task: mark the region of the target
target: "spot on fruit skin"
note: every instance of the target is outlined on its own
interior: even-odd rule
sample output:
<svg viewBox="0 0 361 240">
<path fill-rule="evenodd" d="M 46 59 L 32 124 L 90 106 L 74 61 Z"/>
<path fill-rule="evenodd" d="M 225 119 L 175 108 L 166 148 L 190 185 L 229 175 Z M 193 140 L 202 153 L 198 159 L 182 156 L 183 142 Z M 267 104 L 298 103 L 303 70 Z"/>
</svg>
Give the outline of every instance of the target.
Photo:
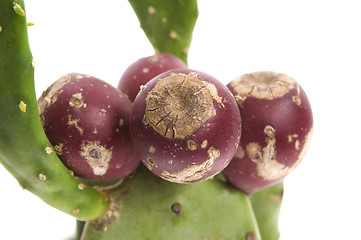
<svg viewBox="0 0 361 240">
<path fill-rule="evenodd" d="M 264 132 L 269 138 L 273 138 L 274 136 L 275 130 L 272 126 L 268 125 L 264 128 Z"/>
<path fill-rule="evenodd" d="M 221 98 L 218 94 L 218 91 L 215 85 L 211 83 L 204 81 L 202 81 L 205 86 L 209 91 L 209 92 L 214 100 L 222 106 L 220 107 L 224 107 L 224 105 L 222 101 L 222 96 Z"/>
<path fill-rule="evenodd" d="M 192 140 L 188 140 L 187 142 L 188 150 L 189 148 L 192 152 L 193 151 L 197 149 L 197 144 Z"/>
<path fill-rule="evenodd" d="M 208 145 L 208 140 L 204 140 L 201 144 L 201 148 L 203 149 L 207 147 Z"/>
<path fill-rule="evenodd" d="M 292 97 L 292 101 L 297 105 L 300 106 L 302 103 L 300 95 L 300 87 L 297 83 L 296 91 L 297 89 L 297 95 Z"/>
<path fill-rule="evenodd" d="M 147 158 L 147 160 L 145 162 L 146 167 L 150 170 L 152 170 L 155 165 L 154 161 L 150 158 Z"/>
<path fill-rule="evenodd" d="M 72 97 L 69 101 L 69 103 L 70 107 L 77 108 L 86 107 L 86 103 L 85 105 L 83 98 L 82 93 L 76 93 L 72 95 Z"/>
<path fill-rule="evenodd" d="M 149 153 L 153 154 L 154 153 L 156 152 L 156 149 L 152 144 L 149 148 Z"/>
<path fill-rule="evenodd" d="M 265 180 L 275 180 L 280 178 L 283 177 L 288 174 L 289 170 L 289 168 L 275 160 L 271 160 L 267 162 L 261 162 L 257 163 L 257 167 L 258 175 L 262 177 Z"/>
<path fill-rule="evenodd" d="M 295 80 L 288 76 L 284 74 L 272 72 L 264 71 L 252 73 L 245 74 L 233 80 L 230 85 L 236 93 L 235 97 L 238 103 L 242 103 L 248 96 L 252 96 L 259 99 L 266 99 L 270 100 L 284 96 L 287 93 L 292 89 L 299 87 Z"/>
<path fill-rule="evenodd" d="M 214 163 L 214 162 L 220 155 L 220 151 L 214 148 L 215 147 L 210 147 L 207 152 L 209 157 L 209 159 L 198 165 L 193 165 L 186 168 L 180 171 L 171 173 L 167 171 L 163 171 L 161 174 L 161 177 L 171 182 L 182 183 L 193 182 L 203 178 L 212 167 Z"/>
<path fill-rule="evenodd" d="M 237 150 L 234 157 L 241 159 L 245 156 L 245 150 L 240 146 L 238 146 Z"/>
<path fill-rule="evenodd" d="M 71 119 L 71 115 L 68 115 L 68 120 L 67 124 L 70 126 L 74 126 L 78 131 L 80 135 L 83 135 L 84 130 L 82 130 L 84 129 L 80 127 L 78 123 L 80 121 L 77 119 Z"/>
<path fill-rule="evenodd" d="M 310 128 L 308 132 L 303 141 L 304 143 L 301 150 L 300 151 L 297 161 L 289 168 L 289 172 L 290 172 L 297 167 L 300 162 L 301 162 L 305 155 L 307 151 L 312 138 L 313 132 L 313 128 Z M 299 150 L 301 147 L 302 146 L 298 146 Z M 295 142 L 295 146 L 296 148 L 296 144 Z"/>
<path fill-rule="evenodd" d="M 109 167 L 109 162 L 112 157 L 112 149 L 107 149 L 98 142 L 88 142 L 87 144 L 83 143 L 81 146 L 80 156 L 83 157 L 90 166 L 92 168 L 94 175 L 101 176 L 105 175 Z"/>
<path fill-rule="evenodd" d="M 296 105 L 300 106 L 301 104 L 301 100 L 299 96 L 294 96 L 293 95 L 292 100 Z"/>
<path fill-rule="evenodd" d="M 300 148 L 300 142 L 297 138 L 295 141 L 295 145 L 294 146 L 296 150 L 299 150 Z"/>
<path fill-rule="evenodd" d="M 257 159 L 260 156 L 261 152 L 261 147 L 258 143 L 254 142 L 251 142 L 247 144 L 246 148 L 246 152 L 248 156 L 253 162 L 257 162 L 256 158 Z"/>
<path fill-rule="evenodd" d="M 291 172 L 296 168 L 303 158 L 306 152 L 312 136 L 312 129 L 310 129 L 308 133 L 305 137 L 303 146 L 302 146 L 297 134 L 287 135 L 288 141 L 290 143 L 294 142 L 294 146 L 295 150 L 300 150 L 297 160 L 293 164 L 292 166 L 287 166 L 277 161 L 276 156 L 276 140 L 274 137 L 274 131 L 270 131 L 270 127 L 267 131 L 265 127 L 266 139 L 266 146 L 262 148 L 259 143 L 252 142 L 248 143 L 246 148 L 246 152 L 248 156 L 253 162 L 257 164 L 257 174 L 265 180 L 275 180 L 283 178 Z"/>
<path fill-rule="evenodd" d="M 55 144 L 54 149 L 57 155 L 60 155 L 58 156 L 62 155 L 63 151 L 63 148 L 64 144 L 62 143 L 60 143 L 56 145 Z"/>
<path fill-rule="evenodd" d="M 140 86 L 140 91 L 144 91 L 145 90 L 147 86 L 143 85 Z"/>
<path fill-rule="evenodd" d="M 167 138 L 179 139 L 183 139 L 191 134 L 201 126 L 210 118 L 214 116 L 216 112 L 213 103 L 214 96 L 205 85 L 197 76 L 197 74 L 193 73 L 185 74 L 181 73 L 177 73 L 161 79 L 148 94 L 146 98 L 146 110 L 143 120 L 144 125 L 149 125 L 158 133 Z"/>
<path fill-rule="evenodd" d="M 287 136 L 289 144 L 290 143 L 294 142 L 293 141 L 293 139 L 297 139 L 298 138 L 298 134 L 291 134 Z"/>
<path fill-rule="evenodd" d="M 64 75 L 55 82 L 45 91 L 42 94 L 38 101 L 39 113 L 41 116 L 45 110 L 46 109 L 56 102 L 58 97 L 62 92 L 61 88 L 70 81 L 71 77 L 68 75 Z"/>
<path fill-rule="evenodd" d="M 264 128 L 264 132 L 266 136 L 266 146 L 262 148 L 260 144 L 255 142 L 250 142 L 246 147 L 246 152 L 251 161 L 257 164 L 257 174 L 265 180 L 275 180 L 285 176 L 289 172 L 289 168 L 283 164 L 278 162 L 276 158 L 276 140 L 274 137 L 276 130 L 272 126 L 268 125 Z"/>
<path fill-rule="evenodd" d="M 121 118 L 119 121 L 119 126 L 123 126 L 125 122 L 124 119 Z"/>
</svg>

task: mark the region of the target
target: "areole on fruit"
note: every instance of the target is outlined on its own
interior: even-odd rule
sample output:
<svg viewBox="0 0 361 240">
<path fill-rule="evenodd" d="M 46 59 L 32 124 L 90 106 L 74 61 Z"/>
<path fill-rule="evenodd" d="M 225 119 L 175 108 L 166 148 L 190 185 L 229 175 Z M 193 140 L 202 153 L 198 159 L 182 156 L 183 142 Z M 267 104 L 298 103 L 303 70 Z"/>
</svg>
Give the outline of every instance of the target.
<svg viewBox="0 0 361 240">
<path fill-rule="evenodd" d="M 258 99 L 269 99 L 269 100 L 281 97 L 287 93 L 292 89 L 298 86 L 295 80 L 286 75 L 281 73 L 277 73 L 269 71 L 261 71 L 242 75 L 230 82 L 229 86 L 232 88 L 235 93 L 235 97 L 239 100 L 244 101 L 247 96 L 252 96 Z"/>
<path fill-rule="evenodd" d="M 144 117 L 143 122 L 152 126 L 154 130 L 168 138 L 176 138 L 183 139 L 195 131 L 211 117 L 215 115 L 216 111 L 213 105 L 213 99 L 211 93 L 204 83 L 198 78 L 196 73 L 192 72 L 188 74 L 177 73 L 179 74 L 172 74 L 165 78 L 160 80 L 148 94 L 146 100 L 146 111 Z"/>
<path fill-rule="evenodd" d="M 99 142 L 89 142 L 86 144 L 82 143 L 81 148 L 80 156 L 82 156 L 93 170 L 94 175 L 103 176 L 107 171 L 109 167 L 109 161 L 111 160 L 112 156 L 112 149 L 108 149 L 100 144 Z"/>
</svg>

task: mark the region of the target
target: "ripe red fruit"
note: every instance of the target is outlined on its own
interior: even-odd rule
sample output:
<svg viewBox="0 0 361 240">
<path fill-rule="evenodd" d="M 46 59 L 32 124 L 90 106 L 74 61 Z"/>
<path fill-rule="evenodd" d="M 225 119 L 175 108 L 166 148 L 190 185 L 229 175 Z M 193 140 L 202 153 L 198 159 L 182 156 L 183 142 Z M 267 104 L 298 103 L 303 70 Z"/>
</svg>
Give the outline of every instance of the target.
<svg viewBox="0 0 361 240">
<path fill-rule="evenodd" d="M 227 85 L 236 98 L 242 118 L 242 136 L 237 153 L 234 158 L 228 166 L 223 172 L 230 183 L 249 194 L 263 188 L 279 182 L 295 168 L 300 162 L 305 154 L 312 135 L 313 121 L 311 106 L 305 93 L 299 84 L 293 79 L 286 75 L 278 73 L 263 71 L 242 75 L 231 82 Z"/>
<path fill-rule="evenodd" d="M 129 119 L 131 107 L 131 103 L 120 91 L 103 81 L 91 76 L 76 73 L 72 73 L 62 77 L 49 87 L 38 100 L 40 114 L 45 132 L 59 157 L 66 166 L 73 171 L 76 176 L 90 180 L 115 180 L 123 178 L 133 172 L 137 167 L 140 161 L 134 156 L 130 140 L 129 127 Z"/>
<path fill-rule="evenodd" d="M 173 55 L 164 53 L 160 53 L 152 56 L 145 57 L 138 60 L 132 64 L 126 69 L 121 78 L 118 84 L 118 89 L 124 93 L 128 96 L 129 100 L 133 101 L 140 90 L 140 87 L 145 84 L 153 78 L 158 75 L 169 70 L 177 68 L 187 68 L 186 64 L 180 59 Z"/>
<path fill-rule="evenodd" d="M 220 82 L 208 74 L 188 69 L 174 69 L 159 75 L 146 84 L 144 89 L 137 95 L 132 109 L 130 126 L 133 145 L 139 157 L 143 162 L 153 173 L 171 182 L 184 183 L 197 182 L 210 178 L 225 168 L 236 152 L 241 133 L 241 119 L 236 102 L 229 90 Z"/>
</svg>

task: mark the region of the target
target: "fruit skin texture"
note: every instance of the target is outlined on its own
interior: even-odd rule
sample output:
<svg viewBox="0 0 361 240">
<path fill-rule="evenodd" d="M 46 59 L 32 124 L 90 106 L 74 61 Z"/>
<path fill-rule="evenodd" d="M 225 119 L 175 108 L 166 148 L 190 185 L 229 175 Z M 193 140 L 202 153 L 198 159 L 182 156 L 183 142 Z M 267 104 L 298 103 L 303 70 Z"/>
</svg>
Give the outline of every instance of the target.
<svg viewBox="0 0 361 240">
<path fill-rule="evenodd" d="M 231 82 L 227 85 L 236 98 L 242 118 L 242 136 L 238 150 L 234 158 L 228 166 L 223 172 L 228 181 L 235 186 L 249 194 L 261 189 L 279 182 L 295 168 L 300 162 L 305 154 L 312 135 L 313 121 L 311 106 L 305 93 L 299 84 L 293 79 L 283 74 L 263 71 L 243 75 Z"/>
<path fill-rule="evenodd" d="M 129 118 L 131 107 L 131 103 L 120 91 L 103 81 L 94 77 L 77 73 L 72 73 L 62 77 L 46 90 L 38 101 L 40 113 L 42 119 L 45 132 L 59 157 L 66 166 L 73 171 L 76 176 L 89 180 L 115 180 L 123 178 L 130 174 L 137 168 L 139 161 L 134 155 L 129 133 Z"/>
<path fill-rule="evenodd" d="M 229 90 L 216 79 L 205 73 L 189 69 L 175 69 L 161 74 L 146 84 L 144 89 L 137 96 L 133 105 L 130 125 L 132 142 L 138 156 L 147 167 L 155 174 L 171 182 L 184 183 L 197 182 L 210 178 L 225 168 L 236 152 L 241 133 L 241 119 L 236 102 Z"/>
<path fill-rule="evenodd" d="M 172 69 L 179 68 L 185 68 L 187 67 L 185 63 L 177 57 L 173 55 L 164 53 L 157 54 L 139 59 L 128 67 L 123 74 L 118 84 L 118 89 L 127 95 L 129 99 L 133 102 L 140 89 L 141 86 L 144 85 L 153 78 L 162 73 Z"/>
</svg>

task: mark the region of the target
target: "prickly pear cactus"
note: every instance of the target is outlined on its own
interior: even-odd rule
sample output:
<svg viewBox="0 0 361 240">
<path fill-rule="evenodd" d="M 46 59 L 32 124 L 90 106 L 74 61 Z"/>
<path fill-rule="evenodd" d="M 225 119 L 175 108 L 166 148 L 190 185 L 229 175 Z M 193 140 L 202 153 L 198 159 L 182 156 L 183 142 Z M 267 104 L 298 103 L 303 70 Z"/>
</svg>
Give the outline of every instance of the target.
<svg viewBox="0 0 361 240">
<path fill-rule="evenodd" d="M 278 222 L 279 214 L 282 202 L 284 188 L 283 187 L 283 181 L 271 187 L 266 188 L 259 191 L 250 196 L 251 203 L 256 217 L 259 229 L 263 240 L 274 240 L 279 239 L 280 233 L 278 227 Z"/>
<path fill-rule="evenodd" d="M 96 190 L 78 179 L 62 164 L 44 133 L 38 112 L 34 86 L 34 68 L 27 35 L 26 11 L 23 0 L 0 0 L 0 144 L 0 162 L 19 182 L 22 187 L 38 196 L 46 203 L 78 219 L 75 239 L 87 240 L 140 239 L 160 240 L 167 239 L 212 239 L 277 240 L 279 236 L 277 224 L 283 189 L 282 184 L 260 191 L 250 197 L 226 183 L 220 175 L 214 179 L 192 184 L 178 184 L 168 182 L 154 175 L 142 165 L 132 178 L 127 179 L 117 188 L 109 190 Z M 198 13 L 196 0 L 179 1 L 157 0 L 129 0 L 138 17 L 144 31 L 157 52 L 171 53 L 186 61 L 194 27 Z"/>
<path fill-rule="evenodd" d="M 186 0 L 188 1 L 178 0 L 167 1 L 161 0 L 129 0 L 140 22 L 142 28 L 153 46 L 157 52 L 170 53 L 177 56 L 187 63 L 188 52 L 192 38 L 192 34 L 198 15 L 197 0 Z"/>
</svg>

